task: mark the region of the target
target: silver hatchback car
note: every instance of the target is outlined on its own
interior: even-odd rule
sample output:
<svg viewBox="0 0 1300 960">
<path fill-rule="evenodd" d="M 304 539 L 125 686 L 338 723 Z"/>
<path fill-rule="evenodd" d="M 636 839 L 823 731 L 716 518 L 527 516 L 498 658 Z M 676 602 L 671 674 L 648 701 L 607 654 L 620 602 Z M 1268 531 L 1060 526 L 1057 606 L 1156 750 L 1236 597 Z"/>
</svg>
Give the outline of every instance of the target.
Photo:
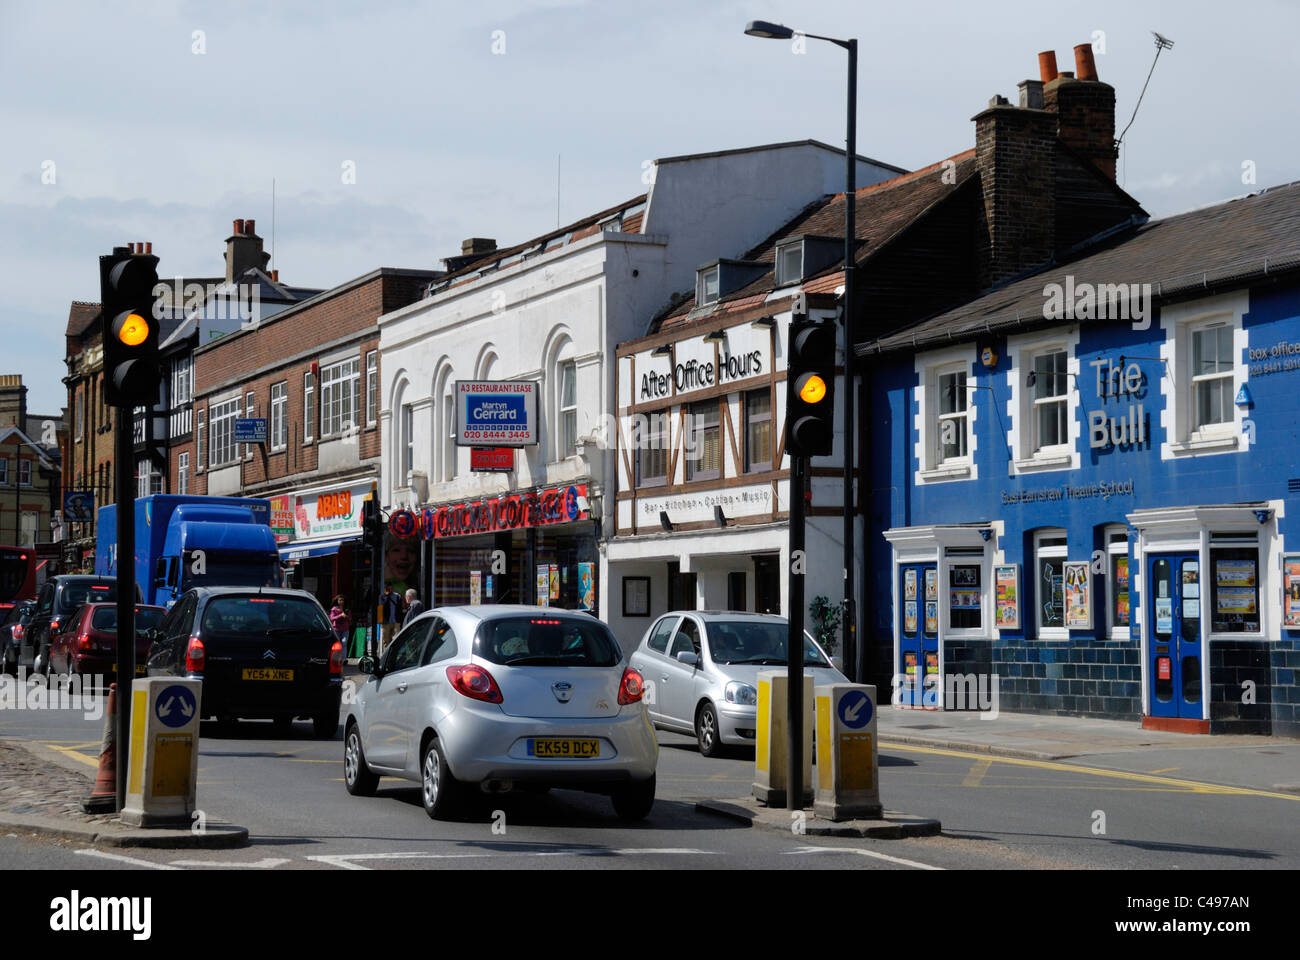
<svg viewBox="0 0 1300 960">
<path fill-rule="evenodd" d="M 471 791 L 498 793 L 514 789 L 570 788 L 611 795 L 616 813 L 627 820 L 644 818 L 653 805 L 658 747 L 642 698 L 644 680 L 624 662 L 620 646 L 606 625 L 588 614 L 530 606 L 484 605 L 434 608 L 418 617 L 394 638 L 378 664 L 363 658 L 362 671 L 369 674 L 345 712 L 345 785 L 353 795 L 373 795 L 382 774 L 420 781 L 426 813 L 439 819 L 452 814 Z"/>
<path fill-rule="evenodd" d="M 758 672 L 786 666 L 788 621 L 776 615 L 721 611 L 678 611 L 667 613 L 652 624 L 629 661 L 647 683 L 647 709 L 654 726 L 696 736 L 703 756 L 716 757 L 725 747 L 756 744 L 757 678 Z M 823 650 L 805 632 L 804 663 L 816 685 L 848 681 L 831 663 Z"/>
</svg>

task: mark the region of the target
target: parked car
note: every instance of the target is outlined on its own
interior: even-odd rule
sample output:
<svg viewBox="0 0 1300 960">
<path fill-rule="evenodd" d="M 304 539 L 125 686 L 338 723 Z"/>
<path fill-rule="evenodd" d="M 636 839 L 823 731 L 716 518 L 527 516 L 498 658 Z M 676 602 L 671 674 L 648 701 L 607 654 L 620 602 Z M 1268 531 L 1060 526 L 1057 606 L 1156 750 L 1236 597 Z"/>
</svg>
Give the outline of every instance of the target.
<svg viewBox="0 0 1300 960">
<path fill-rule="evenodd" d="M 36 610 L 35 598 L 15 604 L 9 611 L 0 625 L 0 671 L 16 676 L 19 663 L 19 650 L 24 633 Z"/>
<path fill-rule="evenodd" d="M 320 603 L 309 592 L 277 588 L 199 587 L 183 593 L 151 634 L 146 668 L 148 676 L 178 676 L 203 680 L 201 713 L 226 725 L 237 719 L 270 719 L 285 729 L 298 717 L 310 717 L 316 737 L 332 738 L 338 729 L 342 684 L 343 650 Z"/>
<path fill-rule="evenodd" d="M 586 613 L 513 604 L 434 608 L 418 617 L 395 637 L 379 663 L 364 657 L 360 669 L 369 676 L 345 711 L 345 785 L 353 795 L 373 795 L 382 774 L 420 781 L 425 811 L 436 820 L 450 816 L 472 791 L 505 792 L 517 786 L 526 789 L 569 788 L 610 795 L 616 814 L 626 819 L 642 819 L 653 807 L 658 748 L 642 702 L 643 678 L 627 665 L 618 642 L 605 624 Z"/>
<path fill-rule="evenodd" d="M 716 757 L 728 746 L 755 745 L 757 724 L 757 679 L 759 671 L 784 668 L 787 663 L 788 620 L 775 615 L 724 611 L 677 611 L 664 614 L 649 627 L 629 663 L 644 676 L 655 692 L 646 706 L 652 723 L 660 728 L 696 736 L 703 756 Z M 825 652 L 806 632 L 804 636 L 804 664 L 816 685 L 848 681 L 833 665 Z"/>
<path fill-rule="evenodd" d="M 70 675 L 116 677 L 118 611 L 116 603 L 92 603 L 85 604 L 75 612 L 53 641 L 50 660 L 52 672 Z M 143 677 L 150 644 L 149 632 L 158 626 L 166 611 L 162 606 L 135 605 L 135 639 L 136 675 Z"/>
<path fill-rule="evenodd" d="M 59 575 L 50 579 L 41 587 L 36 599 L 36 611 L 31 621 L 24 630 L 19 653 L 19 664 L 30 666 L 33 672 L 48 676 L 50 671 L 50 653 L 54 640 L 68 626 L 73 614 L 86 602 L 115 602 L 117 598 L 117 583 L 115 578 L 89 575 Z M 137 585 L 135 600 L 140 601 L 139 590 Z"/>
</svg>

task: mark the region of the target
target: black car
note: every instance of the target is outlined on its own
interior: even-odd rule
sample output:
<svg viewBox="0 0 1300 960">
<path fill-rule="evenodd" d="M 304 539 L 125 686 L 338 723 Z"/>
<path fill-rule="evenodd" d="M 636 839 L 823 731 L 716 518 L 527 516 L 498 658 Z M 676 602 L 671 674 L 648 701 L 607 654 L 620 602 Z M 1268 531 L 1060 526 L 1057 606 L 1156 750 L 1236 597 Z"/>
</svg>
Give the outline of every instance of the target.
<svg viewBox="0 0 1300 960">
<path fill-rule="evenodd" d="M 17 603 L 8 612 L 0 626 L 0 670 L 11 675 L 16 675 L 19 662 L 19 647 L 26 629 L 36 611 L 36 599 L 31 599 Z"/>
<path fill-rule="evenodd" d="M 19 665 L 30 666 L 33 672 L 49 677 L 50 651 L 53 638 L 71 622 L 73 614 L 86 602 L 112 602 L 117 600 L 117 578 L 88 575 L 60 575 L 52 578 L 43 585 L 37 595 L 35 613 L 24 631 L 19 649 Z M 138 585 L 136 586 L 136 600 L 141 599 Z"/>
<path fill-rule="evenodd" d="M 227 725 L 237 718 L 270 719 L 286 729 L 298 716 L 312 719 L 316 737 L 333 738 L 338 728 L 342 684 L 343 650 L 320 603 L 306 591 L 271 588 L 227 587 L 199 587 L 182 594 L 152 635 L 147 665 L 148 676 L 178 676 L 203 680 L 201 708 L 204 717 L 213 717 Z"/>
</svg>

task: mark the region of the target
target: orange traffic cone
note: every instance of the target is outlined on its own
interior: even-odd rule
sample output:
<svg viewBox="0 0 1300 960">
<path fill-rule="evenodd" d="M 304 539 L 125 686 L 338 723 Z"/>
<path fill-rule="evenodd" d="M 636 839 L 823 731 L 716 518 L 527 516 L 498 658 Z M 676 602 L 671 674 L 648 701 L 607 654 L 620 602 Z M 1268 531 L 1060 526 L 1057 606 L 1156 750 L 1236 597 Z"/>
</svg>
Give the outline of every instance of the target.
<svg viewBox="0 0 1300 960">
<path fill-rule="evenodd" d="M 85 813 L 111 813 L 117 809 L 116 776 L 116 682 L 109 687 L 108 699 L 98 773 L 91 795 L 80 804 Z"/>
</svg>

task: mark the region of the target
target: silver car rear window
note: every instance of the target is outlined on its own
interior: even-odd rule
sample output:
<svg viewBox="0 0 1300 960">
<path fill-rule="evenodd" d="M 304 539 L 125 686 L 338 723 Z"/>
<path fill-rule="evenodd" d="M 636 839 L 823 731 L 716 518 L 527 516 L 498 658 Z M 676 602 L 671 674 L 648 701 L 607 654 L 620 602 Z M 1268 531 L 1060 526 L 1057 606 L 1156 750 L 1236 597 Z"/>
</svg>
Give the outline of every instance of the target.
<svg viewBox="0 0 1300 960">
<path fill-rule="evenodd" d="M 481 625 L 474 644 L 475 654 L 494 663 L 523 666 L 580 666 L 613 667 L 621 661 L 621 649 L 607 628 L 596 620 L 539 616 L 520 616 L 488 620 Z"/>
</svg>

